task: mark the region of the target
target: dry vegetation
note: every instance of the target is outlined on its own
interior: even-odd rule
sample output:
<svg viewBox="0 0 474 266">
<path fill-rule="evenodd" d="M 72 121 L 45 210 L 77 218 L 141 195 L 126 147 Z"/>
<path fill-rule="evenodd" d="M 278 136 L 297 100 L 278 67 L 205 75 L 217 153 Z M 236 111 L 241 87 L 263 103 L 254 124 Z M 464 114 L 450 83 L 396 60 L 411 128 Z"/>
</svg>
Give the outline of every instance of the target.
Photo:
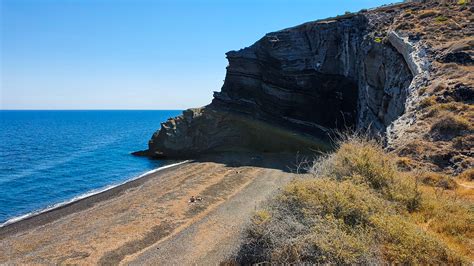
<svg viewBox="0 0 474 266">
<path fill-rule="evenodd" d="M 335 152 L 317 159 L 310 171 L 313 177 L 296 180 L 286 187 L 261 210 L 257 212 L 246 232 L 240 251 L 234 258 L 236 262 L 245 264 L 267 262 L 290 263 L 345 263 L 378 264 L 386 263 L 407 264 L 471 264 L 474 260 L 474 169 L 473 149 L 474 145 L 474 14 L 474 7 L 470 0 L 424 1 L 420 3 L 408 3 L 373 11 L 394 14 L 394 19 L 376 28 L 376 36 L 385 36 L 389 30 L 394 30 L 414 41 L 421 41 L 426 49 L 426 57 L 431 66 L 430 75 L 424 87 L 418 88 L 416 108 L 412 113 L 413 123 L 408 126 L 404 135 L 395 142 L 389 154 L 375 141 L 360 137 L 348 137 L 340 142 Z M 384 41 L 380 37 L 376 42 Z"/>
<path fill-rule="evenodd" d="M 410 128 L 405 136 L 397 143 L 396 148 L 400 155 L 412 159 L 410 167 L 427 167 L 434 171 L 441 171 L 445 173 L 458 175 L 467 169 L 474 168 L 474 161 L 471 154 L 474 143 L 472 136 L 474 132 L 474 59 L 474 7 L 471 0 L 427 1 L 425 3 L 412 3 L 399 7 L 391 27 L 415 41 L 421 41 L 427 49 L 427 58 L 431 65 L 430 76 L 425 87 L 419 88 L 418 93 L 420 99 L 417 105 L 418 109 L 415 113 L 415 123 Z"/>
<path fill-rule="evenodd" d="M 398 159 L 395 155 L 386 153 L 377 142 L 359 137 L 349 137 L 340 142 L 337 151 L 317 160 L 311 170 L 312 178 L 296 180 L 289 185 L 267 205 L 265 209 L 257 212 L 248 229 L 240 251 L 236 258 L 238 263 L 257 263 L 264 262 L 297 263 L 305 262 L 318 263 L 403 263 L 426 264 L 467 263 L 473 260 L 474 219 L 472 189 L 461 193 L 453 179 L 441 174 L 414 171 L 404 172 L 397 169 Z M 473 173 L 471 169 L 462 180 L 472 180 Z"/>
</svg>

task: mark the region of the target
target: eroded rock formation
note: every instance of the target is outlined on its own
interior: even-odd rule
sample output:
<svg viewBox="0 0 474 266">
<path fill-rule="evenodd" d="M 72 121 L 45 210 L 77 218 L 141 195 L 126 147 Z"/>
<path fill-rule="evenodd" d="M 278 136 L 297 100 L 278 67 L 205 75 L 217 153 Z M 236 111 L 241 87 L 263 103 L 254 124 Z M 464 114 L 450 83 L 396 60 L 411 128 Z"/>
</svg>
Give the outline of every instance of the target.
<svg viewBox="0 0 474 266">
<path fill-rule="evenodd" d="M 387 128 L 404 113 L 409 98 L 413 96 L 412 80 L 429 66 L 419 59 L 420 49 L 410 48 L 411 42 L 406 42 L 394 32 L 387 38 L 379 34 L 380 29 L 391 23 L 395 14 L 391 12 L 378 11 L 360 13 L 308 23 L 268 34 L 251 46 L 240 50 L 226 53 L 229 63 L 224 84 L 220 92 L 215 92 L 213 102 L 206 107 L 186 110 L 183 115 L 169 120 L 161 125 L 161 129 L 155 133 L 149 143 L 148 156 L 190 157 L 209 152 L 243 150 L 274 151 L 307 151 L 313 149 L 324 149 L 331 131 L 349 128 L 369 129 L 373 132 L 385 133 Z"/>
</svg>

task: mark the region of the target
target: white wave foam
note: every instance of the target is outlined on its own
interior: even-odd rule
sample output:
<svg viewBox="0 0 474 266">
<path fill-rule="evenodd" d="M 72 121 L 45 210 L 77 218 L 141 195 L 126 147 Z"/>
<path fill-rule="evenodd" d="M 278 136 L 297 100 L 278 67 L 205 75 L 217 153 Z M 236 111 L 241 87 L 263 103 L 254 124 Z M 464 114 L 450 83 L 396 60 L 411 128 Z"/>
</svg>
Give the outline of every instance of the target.
<svg viewBox="0 0 474 266">
<path fill-rule="evenodd" d="M 5 226 L 25 219 L 34 216 L 41 214 L 60 207 L 77 201 L 106 191 L 138 179 L 159 171 L 162 170 L 179 165 L 189 162 L 189 160 L 181 162 L 167 165 L 151 170 L 140 175 L 117 184 L 107 186 L 103 188 L 90 191 L 63 202 L 55 204 L 43 209 L 30 212 L 26 214 L 9 219 L 3 223 L 0 224 L 0 228 Z"/>
</svg>

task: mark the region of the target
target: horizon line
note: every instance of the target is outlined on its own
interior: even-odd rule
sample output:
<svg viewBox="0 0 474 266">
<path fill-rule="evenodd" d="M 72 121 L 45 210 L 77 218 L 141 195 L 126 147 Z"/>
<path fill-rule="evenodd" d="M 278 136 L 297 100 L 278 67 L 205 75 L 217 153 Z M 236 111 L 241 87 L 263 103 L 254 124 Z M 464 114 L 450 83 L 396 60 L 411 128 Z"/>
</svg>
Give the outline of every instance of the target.
<svg viewBox="0 0 474 266">
<path fill-rule="evenodd" d="M 187 109 L 0 109 L 0 111 L 182 111 Z"/>
</svg>

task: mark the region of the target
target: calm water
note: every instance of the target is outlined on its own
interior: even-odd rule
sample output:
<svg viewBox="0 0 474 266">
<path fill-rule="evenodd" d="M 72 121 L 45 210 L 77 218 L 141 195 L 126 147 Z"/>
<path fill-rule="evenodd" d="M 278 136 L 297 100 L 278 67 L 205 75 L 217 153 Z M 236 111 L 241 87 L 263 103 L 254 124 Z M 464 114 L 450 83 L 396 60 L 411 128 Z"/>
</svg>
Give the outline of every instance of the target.
<svg viewBox="0 0 474 266">
<path fill-rule="evenodd" d="M 123 182 L 169 162 L 131 156 L 130 152 L 147 148 L 147 142 L 155 130 L 169 117 L 178 115 L 182 111 L 0 111 L 0 224 L 8 219 L 53 206 L 92 191 Z"/>
</svg>

